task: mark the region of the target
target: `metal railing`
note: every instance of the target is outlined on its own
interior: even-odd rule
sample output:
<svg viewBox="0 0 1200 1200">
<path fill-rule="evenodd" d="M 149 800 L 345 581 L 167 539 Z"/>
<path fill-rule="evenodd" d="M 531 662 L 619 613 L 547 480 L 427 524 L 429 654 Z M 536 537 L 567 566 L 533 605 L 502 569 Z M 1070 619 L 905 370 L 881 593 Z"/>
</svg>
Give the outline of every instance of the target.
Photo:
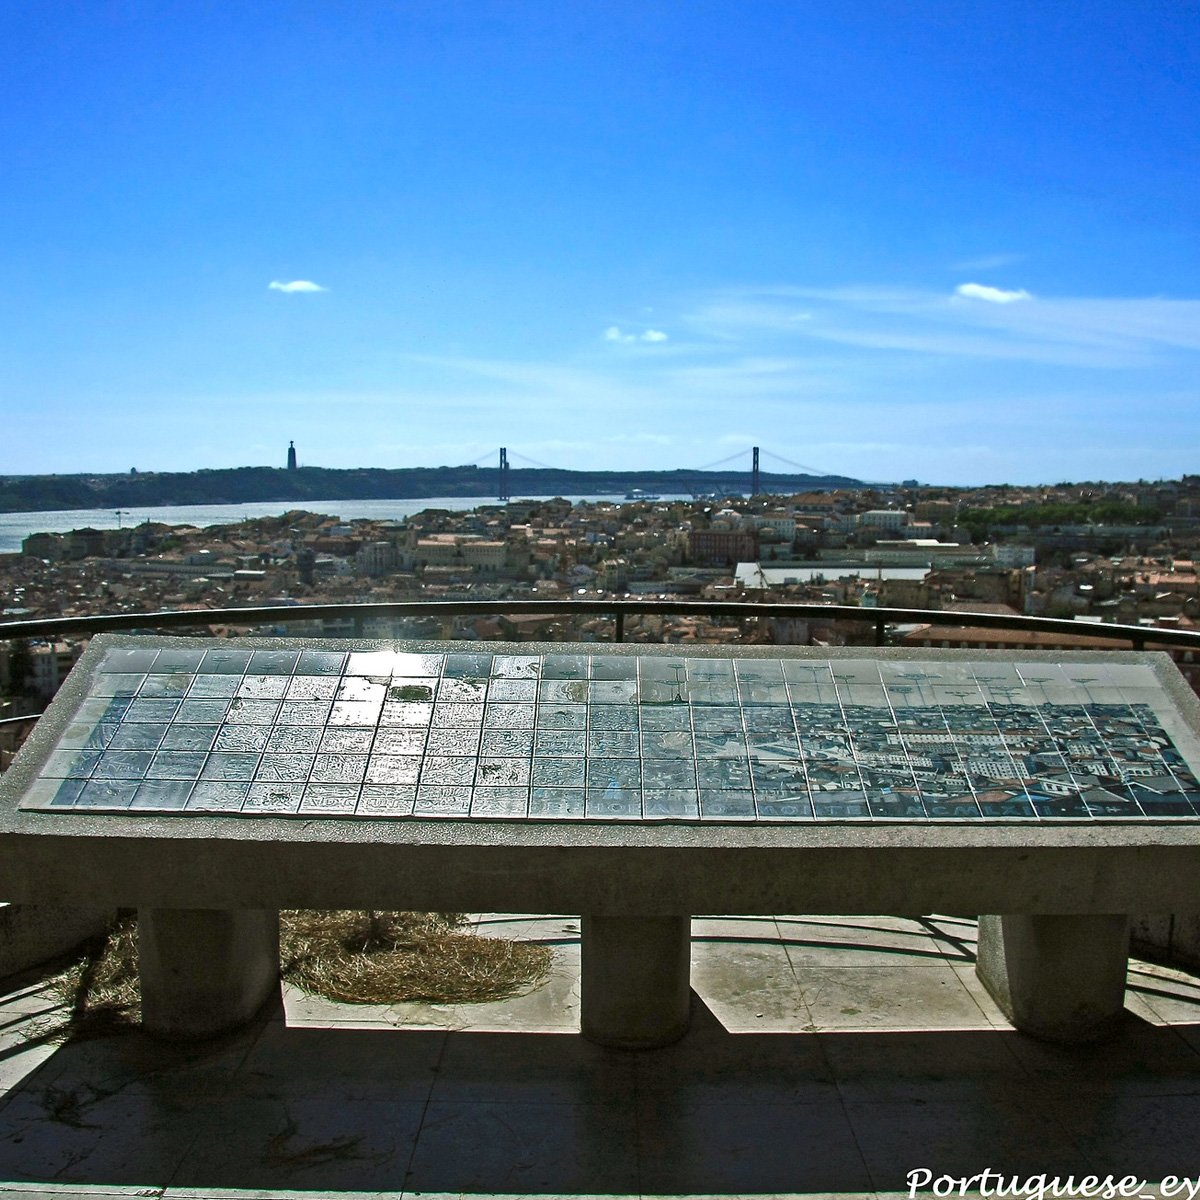
<svg viewBox="0 0 1200 1200">
<path fill-rule="evenodd" d="M 0 741 L 2 741 L 5 734 L 19 734 L 23 727 L 36 722 L 40 719 L 41 713 L 32 713 L 14 717 L 0 718 Z"/>
<path fill-rule="evenodd" d="M 597 615 L 615 618 L 614 641 L 625 641 L 625 618 L 632 616 L 700 616 L 738 620 L 754 617 L 779 620 L 857 621 L 873 625 L 875 646 L 886 645 L 888 625 L 912 624 L 1036 632 L 1128 642 L 1137 651 L 1149 645 L 1200 650 L 1200 632 L 1121 624 L 1081 623 L 1070 619 L 956 611 L 798 603 L 740 601 L 646 600 L 514 600 L 438 601 L 258 606 L 197 610 L 126 613 L 0 622 L 0 640 L 91 635 L 105 631 L 191 629 L 215 625 L 258 626 L 297 622 L 349 620 L 359 636 L 370 618 L 408 618 L 528 615 L 548 617 Z"/>
</svg>

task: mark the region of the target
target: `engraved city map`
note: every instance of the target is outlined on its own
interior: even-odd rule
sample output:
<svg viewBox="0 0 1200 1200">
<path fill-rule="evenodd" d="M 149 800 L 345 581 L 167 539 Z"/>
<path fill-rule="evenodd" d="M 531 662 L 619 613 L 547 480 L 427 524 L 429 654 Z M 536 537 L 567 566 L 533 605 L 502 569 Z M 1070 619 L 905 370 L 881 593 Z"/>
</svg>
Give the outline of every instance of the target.
<svg viewBox="0 0 1200 1200">
<path fill-rule="evenodd" d="M 1161 717 L 1163 691 L 1150 667 L 1126 664 L 838 658 L 696 657 L 656 654 L 351 651 L 300 648 L 248 649 L 208 642 L 185 648 L 147 643 L 108 649 L 22 807 L 37 810 L 325 816 L 418 819 L 763 822 L 965 820 L 1110 820 L 1200 816 L 1200 785 Z"/>
</svg>

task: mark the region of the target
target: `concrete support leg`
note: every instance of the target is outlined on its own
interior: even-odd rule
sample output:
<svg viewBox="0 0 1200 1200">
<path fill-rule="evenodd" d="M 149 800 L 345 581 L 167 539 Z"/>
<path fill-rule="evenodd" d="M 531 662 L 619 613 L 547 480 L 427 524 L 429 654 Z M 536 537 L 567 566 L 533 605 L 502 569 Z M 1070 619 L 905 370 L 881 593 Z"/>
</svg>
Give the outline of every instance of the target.
<svg viewBox="0 0 1200 1200">
<path fill-rule="evenodd" d="M 988 915 L 980 917 L 977 974 L 1001 1009 L 1019 1030 L 1045 1040 L 1069 1045 L 1103 1041 L 1116 1035 L 1122 1022 L 1129 946 L 1129 917 L 1122 915 L 1071 916 Z"/>
<path fill-rule="evenodd" d="M 169 1038 L 205 1038 L 228 1032 L 251 1020 L 270 999 L 279 995 L 279 914 L 272 910 L 140 909 L 138 916 L 139 967 L 144 1030 L 154 1035 Z"/>
<path fill-rule="evenodd" d="M 587 1039 L 604 1046 L 632 1049 L 652 1048 L 669 1044 L 686 1033 L 690 1016 L 690 917 L 620 917 L 583 915 L 581 927 L 582 953 L 581 1008 L 582 1033 Z"/>
</svg>

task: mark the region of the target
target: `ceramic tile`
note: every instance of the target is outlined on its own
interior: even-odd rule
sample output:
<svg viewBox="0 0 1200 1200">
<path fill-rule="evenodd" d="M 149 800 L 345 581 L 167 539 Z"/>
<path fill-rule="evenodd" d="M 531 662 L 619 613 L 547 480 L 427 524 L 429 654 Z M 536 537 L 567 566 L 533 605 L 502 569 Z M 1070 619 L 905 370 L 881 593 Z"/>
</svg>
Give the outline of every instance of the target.
<svg viewBox="0 0 1200 1200">
<path fill-rule="evenodd" d="M 1147 669 L 1105 664 L 923 663 L 859 658 L 827 662 L 747 657 L 677 658 L 610 655 L 415 654 L 394 652 L 146 648 L 108 656 L 42 773 L 46 780 L 249 780 L 383 786 L 587 788 L 585 812 L 599 819 L 692 820 L 703 822 L 952 821 L 1095 821 L 1200 819 L 1200 779 L 1170 729 L 1183 729 Z M 38 787 L 22 801 L 27 808 L 122 807 L 128 789 Z M 575 811 L 568 796 L 530 795 L 528 819 Z M 512 819 L 491 803 L 479 803 L 471 816 Z M 151 806 L 154 788 L 139 797 L 139 810 Z"/>
<path fill-rule="evenodd" d="M 213 748 L 217 752 L 259 752 L 265 750 L 274 732 L 268 727 L 260 725 L 229 725 L 218 728 Z"/>
<path fill-rule="evenodd" d="M 304 784 L 297 782 L 253 782 L 249 788 L 241 811 L 248 813 L 293 814 L 299 811 L 304 791 Z"/>
</svg>

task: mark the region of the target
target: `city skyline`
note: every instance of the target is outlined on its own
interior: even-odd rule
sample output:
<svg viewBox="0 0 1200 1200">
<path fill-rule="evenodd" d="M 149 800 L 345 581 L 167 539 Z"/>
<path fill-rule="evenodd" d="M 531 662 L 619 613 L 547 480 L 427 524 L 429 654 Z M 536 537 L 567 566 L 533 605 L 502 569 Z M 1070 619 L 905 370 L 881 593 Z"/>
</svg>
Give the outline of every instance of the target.
<svg viewBox="0 0 1200 1200">
<path fill-rule="evenodd" d="M 1200 347 L 1200 171 L 1186 151 L 1200 132 L 1200 20 L 1193 9 L 1150 10 L 1112 2 L 963 11 L 875 0 L 842 13 L 812 6 L 462 4 L 448 11 L 369 2 L 348 12 L 272 0 L 251 9 L 216 11 L 72 1 L 47 22 L 39 5 L 18 1 L 0 14 L 5 69 L 0 124 L 8 170 L 0 207 L 0 400 L 7 433 L 0 474 L 194 470 L 277 462 L 282 431 L 330 467 L 469 463 L 504 443 L 564 469 L 651 469 L 698 465 L 758 444 L 826 473 L 957 485 L 1170 477 L 1194 471 L 1200 439 L 1195 369 Z"/>
</svg>

